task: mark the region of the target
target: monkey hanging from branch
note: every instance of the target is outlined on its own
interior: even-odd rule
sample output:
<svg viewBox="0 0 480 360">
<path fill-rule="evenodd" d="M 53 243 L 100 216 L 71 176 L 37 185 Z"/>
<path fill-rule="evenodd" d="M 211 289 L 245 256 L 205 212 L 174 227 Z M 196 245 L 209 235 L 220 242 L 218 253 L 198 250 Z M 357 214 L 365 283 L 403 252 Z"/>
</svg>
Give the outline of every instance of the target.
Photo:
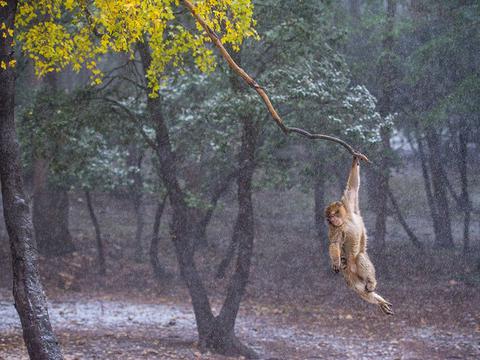
<svg viewBox="0 0 480 360">
<path fill-rule="evenodd" d="M 336 137 L 319 133 L 313 133 L 300 128 L 292 127 L 285 124 L 273 105 L 265 89 L 261 86 L 243 69 L 237 64 L 228 52 L 217 34 L 197 12 L 191 0 L 181 0 L 218 49 L 232 70 L 238 75 L 252 88 L 256 91 L 265 104 L 270 115 L 285 135 L 294 133 L 311 140 L 325 140 L 334 142 L 342 146 L 353 155 L 354 160 L 345 193 L 340 202 L 332 203 L 327 209 L 327 218 L 329 222 L 330 255 L 333 263 L 333 269 L 337 272 L 341 270 L 348 285 L 352 288 L 365 300 L 371 303 L 379 305 L 384 313 L 393 315 L 390 303 L 374 292 L 376 285 L 375 270 L 366 252 L 366 236 L 365 227 L 359 211 L 358 200 L 359 178 L 359 160 L 369 162 L 368 158 L 346 142 Z M 342 267 L 341 257 L 345 259 Z"/>
<path fill-rule="evenodd" d="M 348 179 L 346 188 L 340 201 L 333 202 L 326 207 L 325 214 L 329 229 L 328 235 L 329 241 L 329 253 L 332 264 L 332 269 L 336 272 L 341 272 L 348 286 L 354 290 L 361 298 L 370 303 L 378 305 L 384 314 L 393 315 L 392 305 L 375 291 L 377 283 L 375 276 L 375 268 L 369 258 L 366 250 L 367 244 L 367 236 L 365 226 L 359 209 L 360 163 L 360 158 L 354 155 L 351 170 Z"/>
</svg>

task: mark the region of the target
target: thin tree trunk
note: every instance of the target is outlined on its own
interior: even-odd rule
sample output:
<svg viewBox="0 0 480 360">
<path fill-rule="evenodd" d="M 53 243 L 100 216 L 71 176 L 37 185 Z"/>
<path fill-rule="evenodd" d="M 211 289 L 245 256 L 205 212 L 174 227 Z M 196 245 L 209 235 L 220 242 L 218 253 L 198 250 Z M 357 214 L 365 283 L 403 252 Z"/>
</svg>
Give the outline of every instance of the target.
<svg viewBox="0 0 480 360">
<path fill-rule="evenodd" d="M 466 127 L 460 130 L 458 140 L 459 144 L 458 153 L 459 158 L 457 162 L 459 170 L 461 185 L 461 198 L 462 208 L 464 212 L 463 244 L 463 250 L 464 254 L 468 254 L 470 247 L 470 230 L 471 210 L 471 206 L 468 188 L 467 159 L 468 151 L 467 145 L 468 141 L 469 129 L 470 128 Z"/>
<path fill-rule="evenodd" d="M 130 177 L 132 181 L 130 196 L 134 209 L 136 224 L 135 236 L 133 245 L 134 251 L 134 257 L 135 261 L 140 262 L 143 260 L 143 232 L 145 221 L 145 217 L 143 203 L 143 179 L 141 171 L 144 153 L 134 145 L 129 150 L 128 165 L 137 169 Z"/>
<path fill-rule="evenodd" d="M 418 133 L 418 128 L 415 133 L 418 147 L 418 152 L 420 159 L 423 177 L 424 181 L 425 191 L 427 198 L 427 202 L 430 210 L 430 214 L 432 221 L 435 237 L 436 239 L 439 235 L 438 217 L 436 210 L 435 202 L 434 200 L 431 182 L 430 175 L 428 168 L 427 160 L 424 147 L 423 141 Z"/>
<path fill-rule="evenodd" d="M 20 151 L 15 129 L 14 116 L 14 109 L 15 79 L 13 70 L 9 68 L 5 70 L 0 69 L 0 176 L 4 216 L 10 243 L 13 273 L 13 293 L 16 309 L 19 315 L 23 331 L 23 337 L 31 360 L 55 360 L 63 358 L 58 343 L 51 326 L 48 313 L 46 300 L 37 270 L 37 261 L 32 236 L 32 224 L 29 211 L 29 207 L 25 199 L 21 169 Z M 4 23 L 9 29 L 14 29 L 14 20 L 18 1 L 12 0 L 6 0 L 6 6 L 0 7 L 0 23 Z M 0 40 L 0 60 L 9 62 L 13 52 L 11 38 Z"/>
<path fill-rule="evenodd" d="M 438 230 L 435 245 L 441 247 L 450 248 L 454 246 L 451 227 L 451 221 L 445 180 L 446 178 L 445 172 L 441 163 L 441 151 L 439 141 L 439 137 L 431 127 L 427 127 L 426 132 L 426 138 L 430 153 L 429 161 L 431 169 L 434 200 L 435 208 L 438 219 L 437 222 Z"/>
<path fill-rule="evenodd" d="M 95 230 L 97 250 L 98 257 L 99 273 L 101 275 L 106 275 L 106 264 L 104 252 L 104 246 L 101 234 L 100 226 L 95 213 L 90 193 L 88 190 L 85 190 L 85 196 L 89 214 Z"/>
<path fill-rule="evenodd" d="M 201 218 L 197 227 L 197 235 L 198 243 L 208 245 L 207 236 L 206 231 L 215 210 L 218 202 L 221 197 L 229 188 L 232 181 L 234 180 L 238 173 L 238 170 L 235 170 L 223 178 L 221 180 L 215 187 L 212 192 L 210 201 L 209 206 L 203 217 Z"/>
<path fill-rule="evenodd" d="M 402 212 L 394 195 L 390 188 L 388 188 L 388 195 L 390 199 L 393 209 L 396 215 L 398 220 L 402 226 L 404 230 L 413 244 L 413 245 L 419 249 L 423 249 L 423 244 L 419 241 L 417 237 L 414 233 L 412 229 L 411 229 L 403 216 Z"/>
<path fill-rule="evenodd" d="M 165 269 L 161 264 L 158 258 L 158 247 L 160 238 L 159 233 L 160 225 L 166 202 L 167 196 L 165 193 L 165 196 L 158 202 L 155 215 L 153 228 L 151 241 L 149 254 L 150 256 L 150 261 L 152 268 L 153 274 L 156 279 L 163 279 L 167 273 Z"/>
</svg>

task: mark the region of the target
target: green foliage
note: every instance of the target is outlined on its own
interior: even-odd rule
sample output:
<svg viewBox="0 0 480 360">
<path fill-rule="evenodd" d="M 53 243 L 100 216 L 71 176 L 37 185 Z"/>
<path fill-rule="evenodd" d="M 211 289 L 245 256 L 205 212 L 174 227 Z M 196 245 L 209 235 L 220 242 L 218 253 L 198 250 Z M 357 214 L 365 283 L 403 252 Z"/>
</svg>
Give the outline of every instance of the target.
<svg viewBox="0 0 480 360">
<path fill-rule="evenodd" d="M 74 91 L 71 95 L 61 91 L 54 91 L 43 89 L 38 92 L 34 103 L 25 109 L 21 119 L 19 133 L 21 141 L 27 147 L 24 152 L 30 154 L 31 158 L 25 162 L 27 166 L 32 166 L 31 162 L 35 159 L 44 159 L 48 161 L 51 174 L 49 181 L 64 187 L 76 187 L 87 189 L 111 190 L 128 185 L 131 180 L 131 174 L 139 169 L 127 166 L 126 160 L 128 153 L 125 147 L 126 142 L 131 140 L 134 133 L 132 128 L 118 126 L 122 119 L 104 103 L 92 99 L 93 94 L 90 89 Z"/>
</svg>

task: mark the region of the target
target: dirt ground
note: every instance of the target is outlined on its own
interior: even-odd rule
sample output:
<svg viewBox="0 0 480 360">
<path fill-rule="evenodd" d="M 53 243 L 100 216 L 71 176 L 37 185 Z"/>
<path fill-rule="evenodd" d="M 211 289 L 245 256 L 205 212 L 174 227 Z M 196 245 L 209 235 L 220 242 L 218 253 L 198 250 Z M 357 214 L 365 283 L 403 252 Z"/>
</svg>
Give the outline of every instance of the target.
<svg viewBox="0 0 480 360">
<path fill-rule="evenodd" d="M 297 192 L 276 196 L 258 193 L 255 248 L 247 294 L 241 305 L 236 327 L 237 336 L 264 359 L 480 359 L 480 249 L 476 245 L 466 258 L 461 252 L 461 226 L 455 226 L 458 241 L 456 250 L 440 250 L 427 246 L 425 254 L 410 246 L 397 222 L 389 220 L 389 244 L 384 254 L 375 253 L 374 241 L 369 251 L 377 270 L 379 293 L 394 304 L 395 317 L 386 317 L 372 305 L 363 302 L 347 288 L 340 275 L 331 274 L 315 233 L 309 211 L 312 207 L 311 197 Z M 187 292 L 179 278 L 172 246 L 168 238 L 168 222 L 163 222 L 159 258 L 174 277 L 168 281 L 154 281 L 147 258 L 141 263 L 134 262 L 132 241 L 135 230 L 131 208 L 125 201 L 96 197 L 99 215 L 104 232 L 107 256 L 107 277 L 98 277 L 94 234 L 83 202 L 72 196 L 71 229 L 78 252 L 62 258 L 40 259 L 40 270 L 50 304 L 50 313 L 53 325 L 67 359 L 226 359 L 217 355 L 201 353 L 198 348 L 195 321 Z M 213 221 L 209 233 L 211 248 L 199 251 L 196 260 L 215 310 L 219 310 L 229 280 L 212 280 L 230 239 L 231 221 L 235 215 L 235 208 L 224 204 Z M 11 273 L 7 240 L 0 245 L 0 359 L 27 359 L 10 289 Z M 432 239 L 431 229 L 414 217 L 409 219 L 422 242 L 428 245 Z M 478 245 L 480 227 L 476 224 L 472 228 L 472 244 Z M 147 219 L 153 219 L 154 206 L 154 201 L 147 206 Z M 150 235 L 147 230 L 143 247 L 147 250 Z M 366 214 L 367 228 L 372 228 L 372 219 Z M 145 228 L 152 228 L 150 220 Z"/>
<path fill-rule="evenodd" d="M 480 296 L 477 289 L 455 282 L 450 283 L 440 289 L 433 289 L 418 283 L 408 287 L 381 287 L 381 291 L 395 304 L 395 317 L 386 317 L 375 308 L 358 300 L 346 288 L 333 286 L 343 284 L 338 278 L 322 286 L 323 296 L 315 301 L 309 301 L 273 304 L 265 299 L 246 298 L 237 321 L 236 333 L 242 340 L 256 350 L 261 359 L 480 359 Z M 61 343 L 66 359 L 224 359 L 224 357 L 207 353 L 200 353 L 197 347 L 194 317 L 183 288 L 178 285 L 174 294 L 161 294 L 142 296 L 131 294 L 108 294 L 99 292 L 86 296 L 82 294 L 57 294 L 50 298 L 50 313 L 53 325 Z M 9 294 L 2 290 L 0 300 L 0 359 L 27 359 L 21 336 L 20 326 Z M 214 309 L 218 309 L 221 303 L 217 300 L 213 304 Z"/>
</svg>

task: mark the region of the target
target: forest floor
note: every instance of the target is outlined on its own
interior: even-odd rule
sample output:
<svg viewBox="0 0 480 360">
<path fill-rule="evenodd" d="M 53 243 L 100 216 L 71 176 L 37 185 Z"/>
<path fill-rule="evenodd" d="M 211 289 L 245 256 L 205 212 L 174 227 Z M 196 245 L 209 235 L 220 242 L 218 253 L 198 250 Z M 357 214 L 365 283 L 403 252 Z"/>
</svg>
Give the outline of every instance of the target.
<svg viewBox="0 0 480 360">
<path fill-rule="evenodd" d="M 340 275 L 331 273 L 307 211 L 312 208 L 311 197 L 297 191 L 281 195 L 264 193 L 256 195 L 259 216 L 256 221 L 256 237 L 249 282 L 236 324 L 236 333 L 241 340 L 256 350 L 262 359 L 480 359 L 480 226 L 472 226 L 472 243 L 476 246 L 465 256 L 461 251 L 461 225 L 454 226 L 458 246 L 451 251 L 431 247 L 433 237 L 431 229 L 418 216 L 409 219 L 422 242 L 427 245 L 424 253 L 411 246 L 396 222 L 389 218 L 388 248 L 381 254 L 375 251 L 375 241 L 371 243 L 370 254 L 377 270 L 378 292 L 394 304 L 395 317 L 384 316 L 377 308 L 360 300 L 345 284 Z M 50 315 L 66 359 L 190 359 L 216 360 L 225 358 L 217 355 L 199 353 L 196 328 L 189 296 L 179 277 L 172 242 L 168 240 L 168 223 L 164 220 L 159 252 L 161 263 L 175 276 L 167 281 L 158 281 L 153 278 L 147 255 L 141 262 L 134 262 L 134 247 L 132 242 L 135 226 L 131 209 L 126 202 L 96 196 L 104 233 L 107 258 L 107 277 L 97 275 L 97 256 L 92 228 L 83 202 L 72 197 L 71 229 L 78 252 L 59 258 L 40 258 L 40 272 L 50 304 Z M 229 281 L 229 275 L 223 280 L 215 279 L 216 268 L 223 258 L 230 239 L 231 219 L 235 218 L 235 208 L 225 203 L 209 228 L 210 248 L 196 253 L 196 262 L 212 301 L 213 310 L 218 312 Z M 11 293 L 11 262 L 6 239 L 0 245 L 0 359 L 27 359 L 20 328 Z M 148 230 L 155 210 L 153 202 L 147 206 Z M 403 201 L 414 203 L 415 192 L 403 191 Z M 366 213 L 367 228 L 373 228 L 372 218 Z M 143 248 L 147 249 L 150 236 L 146 233 Z"/>
<path fill-rule="evenodd" d="M 383 286 L 380 290 L 395 304 L 395 317 L 386 317 L 371 305 L 363 303 L 343 288 L 336 289 L 330 284 L 323 285 L 323 296 L 315 301 L 273 303 L 267 299 L 247 299 L 243 302 L 236 329 L 238 336 L 247 344 L 256 350 L 262 359 L 480 359 L 480 297 L 479 290 L 453 281 L 440 289 L 414 282 L 410 287 Z M 108 294 L 100 292 L 85 294 L 50 294 L 50 313 L 53 325 L 61 343 L 66 359 L 226 359 L 221 356 L 200 352 L 197 347 L 194 317 L 186 293 L 180 288 L 169 294 L 130 294 L 120 291 Z M 0 359 L 28 359 L 21 336 L 21 331 L 11 297 L 5 290 L 0 295 Z M 218 310 L 221 302 L 213 300 L 213 307 Z M 331 283 L 338 285 L 343 283 L 334 279 Z"/>
</svg>

